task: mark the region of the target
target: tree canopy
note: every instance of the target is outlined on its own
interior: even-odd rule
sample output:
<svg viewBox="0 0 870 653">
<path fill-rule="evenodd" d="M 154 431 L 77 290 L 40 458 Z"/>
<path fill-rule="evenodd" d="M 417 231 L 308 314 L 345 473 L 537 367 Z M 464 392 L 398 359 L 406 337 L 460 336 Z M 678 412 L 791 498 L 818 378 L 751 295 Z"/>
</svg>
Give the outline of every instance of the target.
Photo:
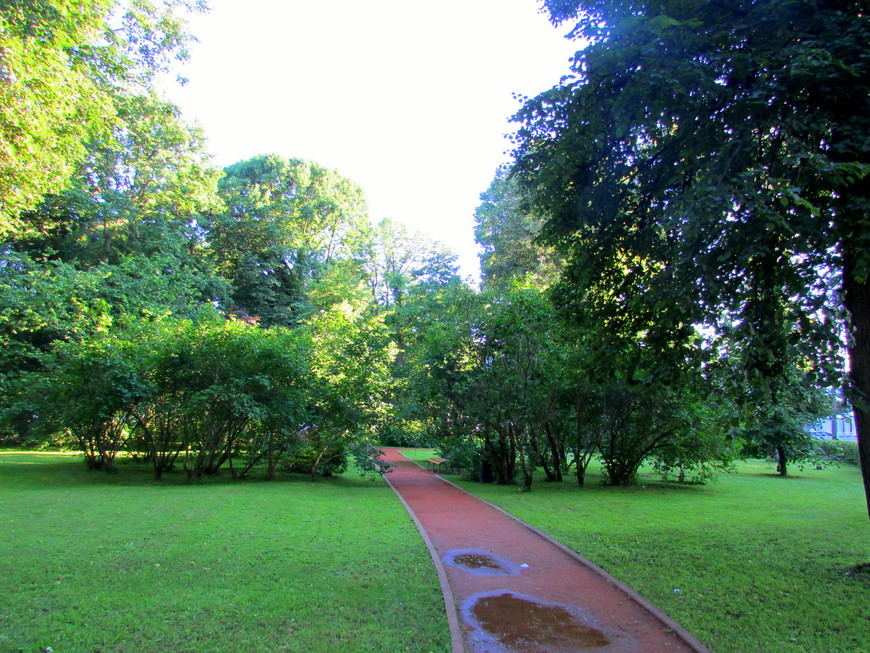
<svg viewBox="0 0 870 653">
<path fill-rule="evenodd" d="M 854 51 L 866 36 L 866 16 L 852 5 L 732 2 L 716 9 L 700 2 L 651 4 L 553 2 L 546 4 L 555 22 L 572 20 L 591 43 L 575 60 L 573 77 L 524 105 L 513 173 L 499 169 L 474 215 L 483 273 L 480 291 L 459 278 L 454 254 L 394 219 L 371 224 L 362 188 L 340 173 L 303 159 L 265 153 L 217 170 L 206 153 L 203 134 L 155 90 L 154 78 L 190 39 L 182 15 L 198 2 L 137 0 L 0 2 L 0 213 L 0 436 L 58 438 L 82 449 L 91 468 L 112 471 L 122 449 L 152 464 L 156 478 L 180 465 L 192 481 L 226 468 L 236 477 L 262 466 L 270 479 L 281 468 L 317 475 L 341 472 L 353 456 L 367 472 L 380 473 L 372 443 L 436 445 L 481 478 L 531 487 L 538 468 L 553 482 L 572 474 L 582 486 L 588 463 L 598 455 L 609 483 L 630 484 L 643 463 L 652 462 L 664 477 L 701 482 L 730 463 L 742 444 L 779 455 L 780 468 L 813 454 L 807 425 L 831 407 L 820 387 L 841 373 L 840 341 L 851 336 L 855 387 L 861 390 L 866 203 L 866 58 Z"/>
<path fill-rule="evenodd" d="M 510 280 L 535 275 L 544 284 L 549 283 L 557 274 L 559 267 L 552 249 L 544 246 L 539 238 L 544 221 L 540 216 L 528 211 L 516 180 L 506 168 L 500 168 L 497 172 L 488 189 L 480 195 L 481 202 L 475 212 L 475 238 L 482 250 L 480 255 L 482 280 L 484 284 L 509 284 Z"/>
<path fill-rule="evenodd" d="M 263 155 L 228 166 L 218 184 L 219 193 L 226 206 L 225 211 L 214 214 L 208 225 L 208 237 L 213 258 L 222 274 L 234 284 L 233 300 L 251 314 L 261 317 L 265 324 L 289 325 L 298 320 L 308 285 L 336 261 L 351 259 L 362 255 L 362 235 L 367 224 L 367 210 L 363 193 L 357 185 L 337 172 L 300 159 L 288 159 L 275 155 Z"/>
<path fill-rule="evenodd" d="M 94 137 L 108 138 L 117 115 L 112 98 L 118 89 L 147 88 L 157 71 L 164 71 L 173 58 L 184 58 L 190 37 L 185 28 L 184 11 L 202 9 L 202 2 L 178 0 L 156 3 L 149 0 L 87 0 L 83 2 L 64 0 L 0 1 L 0 238 L 19 230 L 18 214 L 35 206 L 45 194 L 65 189 L 77 165 L 85 159 L 87 141 Z"/>
<path fill-rule="evenodd" d="M 870 229 L 870 59 L 867 55 L 870 27 L 866 2 L 765 1 L 628 3 L 551 0 L 544 4 L 554 23 L 575 22 L 572 34 L 591 42 L 574 60 L 571 76 L 560 85 L 528 101 L 518 115 L 516 167 L 533 206 L 547 218 L 543 232 L 571 258 L 573 302 L 593 296 L 606 303 L 610 316 L 626 316 L 641 329 L 651 328 L 663 346 L 692 338 L 693 324 L 706 324 L 720 333 L 728 329 L 744 341 L 743 381 L 765 388 L 768 406 L 777 404 L 777 389 L 792 364 L 831 383 L 844 372 L 839 353 L 843 340 L 848 348 L 861 455 L 870 510 L 870 326 L 870 297 L 867 284 Z M 642 324 L 652 313 L 654 325 Z"/>
</svg>

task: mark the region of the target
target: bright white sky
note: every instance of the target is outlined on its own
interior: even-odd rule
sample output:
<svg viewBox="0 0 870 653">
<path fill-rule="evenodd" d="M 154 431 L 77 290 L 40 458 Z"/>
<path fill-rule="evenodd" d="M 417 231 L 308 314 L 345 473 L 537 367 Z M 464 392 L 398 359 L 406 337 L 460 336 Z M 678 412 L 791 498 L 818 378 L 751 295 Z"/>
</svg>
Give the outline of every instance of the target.
<svg viewBox="0 0 870 653">
<path fill-rule="evenodd" d="M 184 88 L 172 87 L 169 97 L 181 106 L 187 119 L 202 124 L 217 165 L 224 166 L 265 152 L 308 159 L 338 171 L 364 188 L 373 222 L 389 216 L 442 242 L 459 255 L 462 274 L 477 276 L 479 268 L 473 234 L 473 213 L 499 165 L 508 160 L 509 141 L 504 136 L 514 129 L 508 120 L 520 106 L 513 93 L 534 95 L 556 84 L 567 71 L 577 45 L 561 37 L 569 27 L 554 28 L 538 10 L 539 0 L 320 0 L 211 0 L 212 12 L 192 19 L 192 32 L 200 39 L 182 73 L 191 80 Z"/>
</svg>

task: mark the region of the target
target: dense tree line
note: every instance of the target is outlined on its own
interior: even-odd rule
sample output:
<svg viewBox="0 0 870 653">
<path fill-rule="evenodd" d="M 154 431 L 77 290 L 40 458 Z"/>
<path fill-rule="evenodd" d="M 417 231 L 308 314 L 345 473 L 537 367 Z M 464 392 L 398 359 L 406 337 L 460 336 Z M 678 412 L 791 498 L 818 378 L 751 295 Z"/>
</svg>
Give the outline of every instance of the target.
<svg viewBox="0 0 870 653">
<path fill-rule="evenodd" d="M 833 406 L 824 386 L 837 380 L 843 306 L 863 287 L 863 256 L 838 218 L 849 210 L 848 233 L 862 238 L 860 208 L 866 165 L 861 143 L 843 136 L 865 117 L 830 115 L 796 90 L 802 76 L 859 74 L 863 63 L 849 59 L 867 21 L 849 26 L 833 50 L 824 50 L 828 32 L 780 3 L 731 3 L 736 22 L 699 3 L 637 7 L 614 3 L 547 2 L 553 21 L 573 20 L 592 43 L 575 62 L 574 77 L 527 103 L 520 113 L 515 166 L 497 172 L 477 211 L 475 235 L 483 253 L 481 290 L 459 279 L 451 252 L 389 219 L 372 226 L 362 190 L 352 181 L 313 162 L 267 153 L 217 170 L 209 161 L 202 134 L 154 90 L 153 77 L 186 51 L 183 12 L 199 6 L 179 1 L 6 2 L 1 20 L 0 100 L 0 378 L 4 438 L 19 441 L 60 438 L 83 451 L 88 466 L 112 472 L 121 451 L 149 462 L 156 477 L 179 468 L 193 481 L 224 468 L 239 477 L 260 469 L 271 479 L 281 467 L 313 474 L 341 471 L 351 455 L 365 471 L 379 472 L 373 444 L 436 444 L 478 478 L 531 487 L 537 469 L 554 482 L 572 476 L 581 486 L 592 457 L 599 456 L 610 484 L 632 484 L 642 464 L 653 463 L 666 479 L 704 481 L 740 455 L 774 455 L 782 475 L 795 462 L 818 456 L 810 427 Z M 757 30 L 791 21 L 808 35 L 798 44 L 777 30 Z M 823 50 L 843 64 L 837 73 L 812 58 Z M 24 120 L 16 108 L 37 100 L 45 110 Z M 787 71 L 780 50 L 788 45 L 797 59 Z M 830 16 L 853 16 L 849 4 Z"/>
<path fill-rule="evenodd" d="M 219 170 L 210 163 L 200 131 L 184 122 L 178 109 L 158 96 L 152 80 L 174 59 L 186 56 L 184 11 L 200 9 L 196 3 L 129 0 L 83 3 L 43 0 L 3 5 L 2 149 L 0 288 L 0 385 L 3 396 L 3 436 L 11 441 L 60 440 L 83 451 L 89 467 L 114 472 L 120 451 L 149 461 L 156 476 L 181 467 L 192 481 L 226 466 L 239 477 L 259 465 L 273 478 L 279 465 L 314 474 L 341 470 L 351 454 L 366 471 L 380 470 L 369 446 L 396 430 L 392 416 L 398 378 L 393 361 L 401 351 L 403 324 L 392 316 L 407 289 L 422 282 L 445 283 L 455 276 L 454 256 L 389 222 L 372 227 L 361 189 L 342 175 L 311 162 L 271 155 L 257 156 Z M 35 103 L 44 110 L 28 117 L 22 107 Z"/>
<path fill-rule="evenodd" d="M 846 348 L 867 494 L 870 501 L 870 440 L 866 399 L 870 394 L 868 352 L 867 234 L 870 181 L 870 96 L 867 45 L 870 40 L 870 19 L 866 2 L 732 1 L 722 3 L 547 0 L 544 6 L 554 23 L 574 24 L 572 35 L 589 40 L 563 83 L 527 102 L 517 116 L 516 173 L 535 213 L 546 217 L 542 233 L 568 260 L 557 291 L 559 304 L 578 319 L 612 324 L 617 338 L 634 337 L 652 354 L 662 376 L 678 379 L 686 365 L 728 372 L 730 395 L 745 409 L 743 418 L 750 431 L 776 441 L 783 471 L 787 451 L 812 403 L 803 389 L 838 384 L 845 372 L 840 353 Z M 700 324 L 708 343 L 697 361 L 691 350 Z"/>
<path fill-rule="evenodd" d="M 570 473 L 582 486 L 589 461 L 598 456 L 611 485 L 632 484 L 642 464 L 651 463 L 667 479 L 703 482 L 742 456 L 774 457 L 779 473 L 786 476 L 789 465 L 809 461 L 823 465 L 829 458 L 812 431 L 818 421 L 838 408 L 821 374 L 814 374 L 798 353 L 763 383 L 752 375 L 758 357 L 735 315 L 729 324 L 690 321 L 678 287 L 662 279 L 673 270 L 662 250 L 644 249 L 633 239 L 655 239 L 628 220 L 614 220 L 615 235 L 590 228 L 554 239 L 547 231 L 555 227 L 536 208 L 535 188 L 523 182 L 522 169 L 498 170 L 476 213 L 476 235 L 482 251 L 482 290 L 446 285 L 407 297 L 403 312 L 422 318 L 403 340 L 415 416 L 440 438 L 444 452 L 478 477 L 502 483 L 521 482 L 528 490 L 538 469 L 551 481 L 561 481 Z"/>
</svg>

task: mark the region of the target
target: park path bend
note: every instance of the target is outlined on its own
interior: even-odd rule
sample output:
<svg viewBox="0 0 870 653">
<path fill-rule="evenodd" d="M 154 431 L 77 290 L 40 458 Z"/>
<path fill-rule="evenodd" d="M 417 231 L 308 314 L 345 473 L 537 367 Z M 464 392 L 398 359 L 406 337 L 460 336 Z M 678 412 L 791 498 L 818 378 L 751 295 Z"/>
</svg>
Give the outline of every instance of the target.
<svg viewBox="0 0 870 653">
<path fill-rule="evenodd" d="M 649 603 L 591 563 L 531 527 L 407 459 L 397 448 L 385 448 L 383 459 L 394 467 L 386 477 L 416 522 L 432 556 L 442 585 L 454 653 L 569 653 L 589 651 L 600 653 L 705 653 L 707 648 Z"/>
</svg>

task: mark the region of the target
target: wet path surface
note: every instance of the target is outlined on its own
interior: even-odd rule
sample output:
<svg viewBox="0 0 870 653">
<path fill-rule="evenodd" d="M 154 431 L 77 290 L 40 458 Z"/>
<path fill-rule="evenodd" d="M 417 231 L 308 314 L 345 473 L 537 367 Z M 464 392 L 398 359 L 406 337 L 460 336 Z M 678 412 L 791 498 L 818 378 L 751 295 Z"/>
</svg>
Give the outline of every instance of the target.
<svg viewBox="0 0 870 653">
<path fill-rule="evenodd" d="M 705 647 L 648 603 L 583 559 L 538 532 L 403 457 L 398 449 L 386 448 L 383 458 L 395 466 L 387 479 L 416 520 L 433 555 L 445 595 L 454 650 L 475 653 L 552 653 L 594 651 L 601 653 L 653 653 L 707 651 Z"/>
</svg>

